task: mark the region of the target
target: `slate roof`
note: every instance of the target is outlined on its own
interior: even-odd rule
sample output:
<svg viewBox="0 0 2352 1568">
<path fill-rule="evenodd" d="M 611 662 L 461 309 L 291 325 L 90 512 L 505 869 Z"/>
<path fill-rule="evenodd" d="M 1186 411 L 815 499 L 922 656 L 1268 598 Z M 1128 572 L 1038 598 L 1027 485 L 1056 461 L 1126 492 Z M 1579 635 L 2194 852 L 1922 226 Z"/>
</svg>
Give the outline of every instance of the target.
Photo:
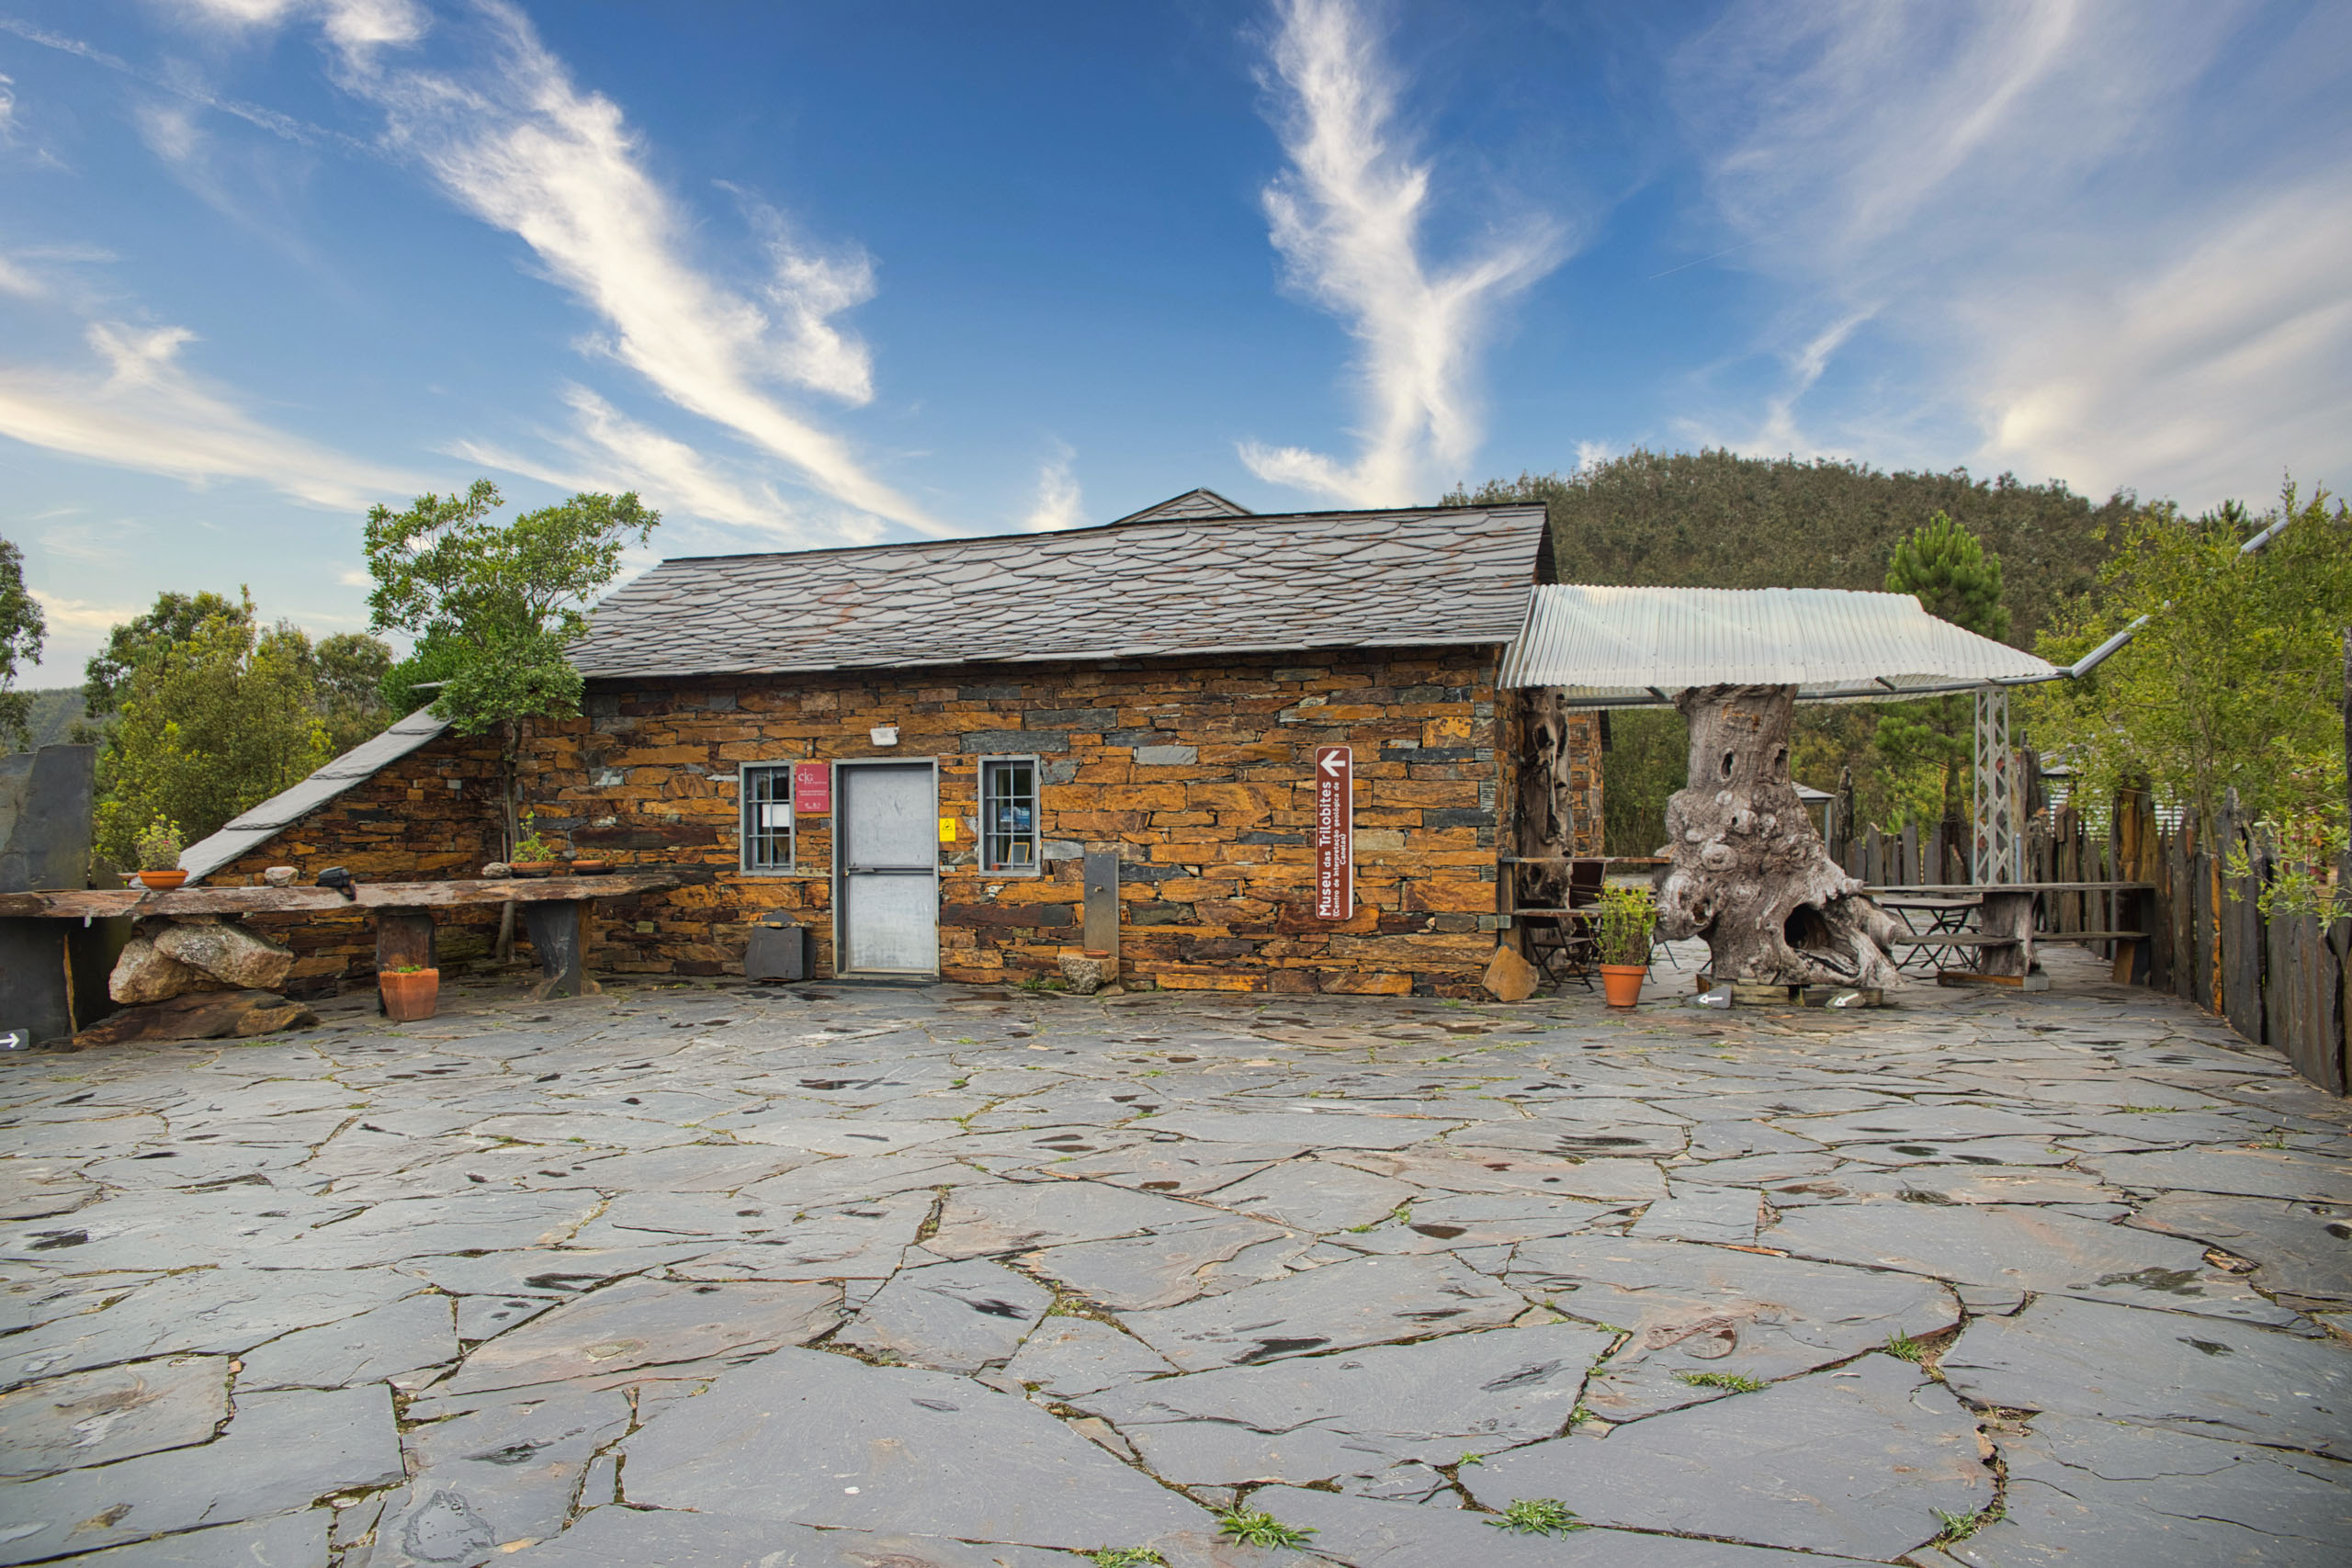
<svg viewBox="0 0 2352 1568">
<path fill-rule="evenodd" d="M 801 671 L 986 662 L 1198 656 L 1335 648 L 1502 644 L 1518 635 L 1526 616 L 1546 513 L 1540 504 L 1273 515 L 1156 516 L 1063 532 L 791 553 L 670 559 L 603 603 L 573 661 L 590 678 Z"/>
<path fill-rule="evenodd" d="M 1247 516 L 1255 515 L 1250 510 L 1206 488 L 1197 489 L 1114 521 L 1125 523 L 1183 517 Z"/>
<path fill-rule="evenodd" d="M 397 722 L 379 735 L 328 762 L 304 780 L 243 813 L 213 834 L 183 851 L 178 866 L 197 881 L 270 840 L 293 822 L 437 738 L 449 727 L 425 710 L 420 710 Z"/>
</svg>

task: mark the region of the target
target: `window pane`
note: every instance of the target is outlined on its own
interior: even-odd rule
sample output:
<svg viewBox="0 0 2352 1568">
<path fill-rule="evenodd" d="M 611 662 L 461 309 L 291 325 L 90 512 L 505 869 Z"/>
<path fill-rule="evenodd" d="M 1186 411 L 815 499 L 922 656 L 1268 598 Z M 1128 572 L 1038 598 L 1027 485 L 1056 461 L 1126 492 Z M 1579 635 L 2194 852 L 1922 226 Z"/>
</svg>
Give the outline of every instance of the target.
<svg viewBox="0 0 2352 1568">
<path fill-rule="evenodd" d="M 1032 869 L 1037 864 L 1037 846 L 1034 763 L 1024 760 L 990 761 L 983 764 L 981 808 L 984 869 Z"/>
<path fill-rule="evenodd" d="M 791 809 L 791 766 L 745 767 L 741 772 L 741 868 L 747 871 L 789 871 L 793 865 L 793 831 Z"/>
</svg>

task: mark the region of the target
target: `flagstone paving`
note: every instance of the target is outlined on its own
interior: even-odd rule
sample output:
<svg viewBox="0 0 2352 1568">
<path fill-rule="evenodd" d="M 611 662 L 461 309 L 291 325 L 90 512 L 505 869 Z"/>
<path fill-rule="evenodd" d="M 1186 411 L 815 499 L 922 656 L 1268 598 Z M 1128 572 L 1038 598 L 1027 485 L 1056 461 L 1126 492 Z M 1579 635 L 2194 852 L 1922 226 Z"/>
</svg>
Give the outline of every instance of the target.
<svg viewBox="0 0 2352 1568">
<path fill-rule="evenodd" d="M 2213 1020 L 2060 953 L 2057 988 L 2032 996 L 1913 989 L 1884 1012 L 1712 1011 L 1689 1005 L 1670 971 L 1631 1015 L 1578 994 L 1514 1005 L 1157 994 L 1084 998 L 970 987 L 641 986 L 549 1006 L 491 985 L 456 989 L 437 1020 L 389 1026 L 356 998 L 326 1005 L 322 1029 L 259 1041 L 0 1057 L 0 1563 L 275 1568 L 1080 1568 L 1105 1548 L 1150 1548 L 1171 1568 L 1327 1563 L 1356 1568 L 1752 1568 L 1849 1562 L 1992 1568 L 2340 1563 L 2352 1523 L 2352 1115 Z M 1221 1540 L 1219 1514 L 1241 1506 L 1300 1530 L 1297 1551 Z M 1498 1529 L 1512 1505 L 1551 1499 L 1589 1527 L 1555 1537 Z"/>
</svg>

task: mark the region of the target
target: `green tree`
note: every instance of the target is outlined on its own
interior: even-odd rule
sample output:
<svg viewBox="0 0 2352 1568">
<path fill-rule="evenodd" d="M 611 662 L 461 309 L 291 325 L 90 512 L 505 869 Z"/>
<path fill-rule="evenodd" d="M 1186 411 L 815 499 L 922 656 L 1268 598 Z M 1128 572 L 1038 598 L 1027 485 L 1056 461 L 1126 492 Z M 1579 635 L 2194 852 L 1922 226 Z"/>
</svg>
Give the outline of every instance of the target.
<svg viewBox="0 0 2352 1568">
<path fill-rule="evenodd" d="M 643 543 L 660 518 L 634 494 L 582 493 L 499 525 L 490 515 L 504 502 L 494 484 L 481 479 L 463 496 L 427 493 L 400 513 L 379 504 L 368 515 L 366 558 L 376 585 L 370 598 L 374 629 L 408 631 L 418 638 L 418 654 L 408 663 L 444 671 L 431 709 L 465 735 L 497 730 L 500 739 L 508 852 L 518 837 L 517 773 L 528 727 L 535 718 L 576 715 L 583 680 L 568 659 L 568 649 L 587 629 L 587 606 L 618 572 L 628 542 Z M 395 670 L 387 685 L 404 678 Z"/>
<path fill-rule="evenodd" d="M 1912 594 L 1928 614 L 1998 641 L 2007 637 L 2010 617 L 2003 603 L 2003 573 L 1999 558 L 1986 551 L 1974 535 L 1940 512 L 1895 546 L 1883 584 L 1888 592 Z M 1882 760 L 1913 787 L 1895 791 L 1921 800 L 1948 823 L 1962 818 L 1959 782 L 1972 760 L 1973 728 L 1973 699 L 1958 695 L 1883 707 L 1873 739 Z"/>
<path fill-rule="evenodd" d="M 83 707 L 87 717 L 95 720 L 116 712 L 127 692 L 139 663 L 192 639 L 199 626 L 217 617 L 252 619 L 250 601 L 241 604 L 208 591 L 192 595 L 164 591 L 149 612 L 112 627 L 107 646 L 86 661 Z"/>
<path fill-rule="evenodd" d="M 1747 457 L 1725 450 L 1665 453 L 1639 449 L 1566 474 L 1531 474 L 1454 490 L 1447 503 L 1541 501 L 1549 507 L 1554 580 L 1602 584 L 1755 588 L 1780 586 L 1881 590 L 1894 549 L 1924 517 L 1940 512 L 1972 533 L 2007 565 L 2000 595 L 2015 640 L 2029 640 L 2062 602 L 2097 587 L 2099 568 L 2140 502 L 2124 491 L 2098 503 L 2057 483 L 2030 484 L 2007 474 L 1983 480 L 1965 472 L 1888 472 L 1849 462 Z M 1791 770 L 1801 782 L 1829 790 L 1851 769 L 1860 819 L 1892 824 L 1909 813 L 1932 814 L 1941 803 L 1938 771 L 1893 767 L 1877 749 L 1878 710 L 1865 705 L 1808 705 L 1800 708 Z M 1679 716 L 1651 709 L 1614 713 L 1605 792 L 1610 852 L 1646 854 L 1661 841 L 1663 803 L 1682 784 L 1688 751 Z"/>
<path fill-rule="evenodd" d="M 2127 526 L 2097 592 L 2068 601 L 2036 642 L 2044 658 L 2067 665 L 2144 615 L 2132 642 L 2083 678 L 2033 688 L 2025 704 L 2037 742 L 2074 766 L 2078 796 L 2101 803 L 2123 782 L 2146 779 L 2161 800 L 2184 807 L 2209 836 L 2227 793 L 2234 788 L 2247 811 L 2321 830 L 2345 820 L 2345 765 L 2341 693 L 2344 629 L 2352 624 L 2352 513 L 2322 491 L 2302 502 L 2290 481 L 2277 508 L 2257 518 L 2234 503 L 2189 520 L 2169 505 L 2148 509 Z M 2284 523 L 2264 549 L 2247 555 L 2241 548 L 2256 533 Z"/>
<path fill-rule="evenodd" d="M 144 647 L 122 685 L 98 767 L 97 849 L 118 866 L 134 863 L 138 834 L 160 817 L 181 826 L 191 842 L 206 837 L 245 810 L 306 777 L 333 756 L 328 728 L 319 711 L 314 653 L 305 634 L 288 625 L 258 627 L 249 596 L 202 619 L 166 648 Z"/>
<path fill-rule="evenodd" d="M 326 726 L 331 745 L 337 755 L 378 735 L 396 716 L 385 701 L 381 687 L 394 662 L 392 649 L 381 639 L 363 634 L 346 633 L 325 637 L 314 646 L 317 708 Z"/>
<path fill-rule="evenodd" d="M 21 552 L 13 542 L 0 538 L 0 740 L 15 750 L 31 748 L 31 695 L 13 689 L 19 666 L 39 662 L 47 627 L 40 608 L 24 583 Z"/>
</svg>

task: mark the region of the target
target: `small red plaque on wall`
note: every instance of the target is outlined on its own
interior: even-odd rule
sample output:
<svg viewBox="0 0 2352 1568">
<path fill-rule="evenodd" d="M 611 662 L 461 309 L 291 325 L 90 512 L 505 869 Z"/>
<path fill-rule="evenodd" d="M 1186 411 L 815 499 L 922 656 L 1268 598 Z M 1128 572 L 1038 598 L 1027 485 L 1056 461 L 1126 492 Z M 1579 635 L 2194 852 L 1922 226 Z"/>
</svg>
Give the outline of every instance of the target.
<svg viewBox="0 0 2352 1568">
<path fill-rule="evenodd" d="M 831 811 L 830 766 L 824 762 L 797 762 L 793 767 L 793 806 L 796 816 L 827 816 Z"/>
</svg>

